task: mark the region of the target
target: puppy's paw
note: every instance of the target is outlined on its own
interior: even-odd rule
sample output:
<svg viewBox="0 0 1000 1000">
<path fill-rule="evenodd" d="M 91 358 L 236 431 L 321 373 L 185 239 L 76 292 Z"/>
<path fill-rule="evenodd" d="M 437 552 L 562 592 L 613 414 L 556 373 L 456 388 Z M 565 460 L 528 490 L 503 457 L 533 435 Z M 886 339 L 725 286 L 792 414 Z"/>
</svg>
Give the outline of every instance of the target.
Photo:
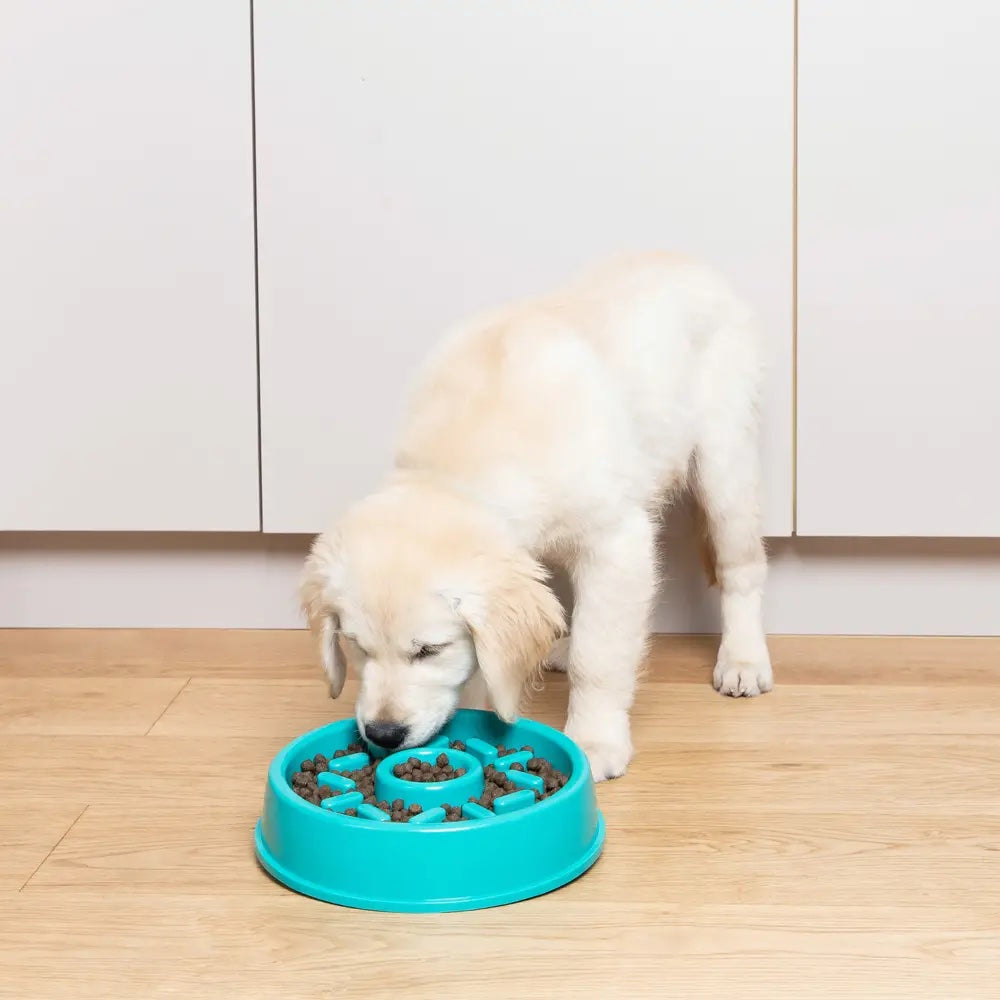
<svg viewBox="0 0 1000 1000">
<path fill-rule="evenodd" d="M 569 636 L 565 636 L 556 640 L 553 644 L 544 662 L 545 669 L 556 672 L 568 672 L 570 640 Z"/>
<path fill-rule="evenodd" d="M 720 649 L 713 675 L 713 687 L 722 694 L 734 697 L 753 697 L 769 691 L 773 688 L 773 672 L 766 648 L 761 652 L 740 656 L 723 647 Z"/>
<path fill-rule="evenodd" d="M 598 744 L 589 744 L 585 743 L 579 743 L 587 755 L 594 781 L 598 782 L 619 777 L 625 774 L 633 755 L 632 745 Z"/>
<path fill-rule="evenodd" d="M 578 744 L 587 755 L 594 780 L 598 782 L 623 776 L 633 756 L 633 751 L 627 715 L 620 718 L 602 718 L 597 725 L 589 725 L 570 720 L 566 727 L 566 734 Z"/>
</svg>

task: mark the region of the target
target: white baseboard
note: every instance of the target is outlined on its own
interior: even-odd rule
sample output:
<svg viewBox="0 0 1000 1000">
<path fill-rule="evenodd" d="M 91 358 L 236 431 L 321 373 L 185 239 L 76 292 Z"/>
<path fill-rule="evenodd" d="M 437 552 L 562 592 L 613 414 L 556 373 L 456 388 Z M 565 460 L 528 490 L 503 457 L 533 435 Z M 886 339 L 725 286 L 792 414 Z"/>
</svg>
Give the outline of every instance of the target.
<svg viewBox="0 0 1000 1000">
<path fill-rule="evenodd" d="M 0 534 L 0 627 L 167 627 L 294 628 L 302 625 L 296 602 L 298 578 L 309 539 L 305 536 L 239 535 Z M 1000 539 L 967 540 L 907 539 L 796 539 L 776 539 L 770 543 L 771 568 L 766 601 L 766 622 L 769 632 L 791 634 L 982 635 L 1000 632 Z M 666 579 L 655 619 L 655 630 L 666 632 L 718 632 L 718 598 L 706 586 L 692 546 L 685 532 L 671 532 L 664 545 Z"/>
</svg>

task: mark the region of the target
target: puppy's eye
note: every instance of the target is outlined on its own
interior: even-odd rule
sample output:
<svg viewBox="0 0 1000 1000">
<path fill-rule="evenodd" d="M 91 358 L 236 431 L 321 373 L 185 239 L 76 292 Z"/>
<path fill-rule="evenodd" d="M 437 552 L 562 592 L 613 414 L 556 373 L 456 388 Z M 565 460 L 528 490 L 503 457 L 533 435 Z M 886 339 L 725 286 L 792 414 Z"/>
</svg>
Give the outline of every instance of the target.
<svg viewBox="0 0 1000 1000">
<path fill-rule="evenodd" d="M 426 644 L 419 647 L 412 656 L 413 660 L 420 660 L 427 659 L 436 655 L 446 648 L 450 644 L 445 643 L 433 645 Z"/>
</svg>

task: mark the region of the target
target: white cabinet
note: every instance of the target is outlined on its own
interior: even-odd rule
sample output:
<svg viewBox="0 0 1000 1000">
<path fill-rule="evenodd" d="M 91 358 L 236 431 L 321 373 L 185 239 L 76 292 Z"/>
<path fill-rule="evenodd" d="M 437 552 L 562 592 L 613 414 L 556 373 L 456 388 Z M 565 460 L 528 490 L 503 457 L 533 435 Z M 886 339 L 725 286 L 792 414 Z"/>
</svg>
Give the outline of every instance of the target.
<svg viewBox="0 0 1000 1000">
<path fill-rule="evenodd" d="M 546 288 L 584 266 L 622 249 L 669 248 L 694 253 L 724 270 L 761 313 L 771 339 L 765 439 L 768 533 L 789 534 L 792 510 L 791 380 L 792 166 L 794 3 L 790 0 L 717 0 L 701 4 L 606 0 L 572 3 L 364 0 L 256 0 L 254 7 L 258 174 L 263 522 L 267 531 L 312 532 L 374 484 L 389 464 L 405 386 L 414 367 L 444 326 L 472 310 Z"/>
<path fill-rule="evenodd" d="M 0 530 L 258 530 L 259 526 L 254 295 L 250 14 L 248 0 L 141 2 L 129 0 L 7 0 L 0 21 L 0 480 Z"/>
<path fill-rule="evenodd" d="M 959 0 L 949 5 L 903 0 L 799 0 L 798 287 L 798 531 L 810 535 L 1000 536 L 1000 152 L 997 123 L 1000 119 L 1000 8 L 991 0 Z"/>
</svg>

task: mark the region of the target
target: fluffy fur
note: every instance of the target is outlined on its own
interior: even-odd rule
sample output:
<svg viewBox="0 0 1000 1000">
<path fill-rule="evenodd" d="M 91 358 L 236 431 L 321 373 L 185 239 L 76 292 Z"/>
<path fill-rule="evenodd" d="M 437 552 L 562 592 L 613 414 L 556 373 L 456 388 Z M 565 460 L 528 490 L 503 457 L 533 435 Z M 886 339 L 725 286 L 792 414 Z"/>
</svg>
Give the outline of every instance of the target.
<svg viewBox="0 0 1000 1000">
<path fill-rule="evenodd" d="M 698 501 L 708 568 L 722 589 L 723 632 L 713 683 L 723 694 L 749 696 L 771 689 L 772 673 L 760 615 L 766 563 L 759 527 L 758 402 L 760 366 L 753 316 L 717 274 L 686 259 L 660 253 L 612 263 L 541 299 L 518 303 L 476 318 L 447 335 L 416 381 L 398 445 L 396 464 L 382 489 L 362 501 L 316 541 L 307 561 L 302 597 L 334 696 L 340 694 L 349 658 L 360 669 L 359 725 L 386 720 L 405 727 L 403 746 L 419 746 L 443 726 L 462 698 L 475 704 L 485 695 L 503 718 L 514 718 L 525 682 L 546 656 L 569 672 L 570 698 L 566 731 L 586 749 L 597 781 L 623 774 L 633 754 L 629 718 L 656 588 L 656 529 L 663 506 L 674 492 L 688 485 Z M 566 631 L 561 606 L 547 585 L 543 562 L 567 567 L 575 597 L 571 634 L 553 646 Z"/>
</svg>

